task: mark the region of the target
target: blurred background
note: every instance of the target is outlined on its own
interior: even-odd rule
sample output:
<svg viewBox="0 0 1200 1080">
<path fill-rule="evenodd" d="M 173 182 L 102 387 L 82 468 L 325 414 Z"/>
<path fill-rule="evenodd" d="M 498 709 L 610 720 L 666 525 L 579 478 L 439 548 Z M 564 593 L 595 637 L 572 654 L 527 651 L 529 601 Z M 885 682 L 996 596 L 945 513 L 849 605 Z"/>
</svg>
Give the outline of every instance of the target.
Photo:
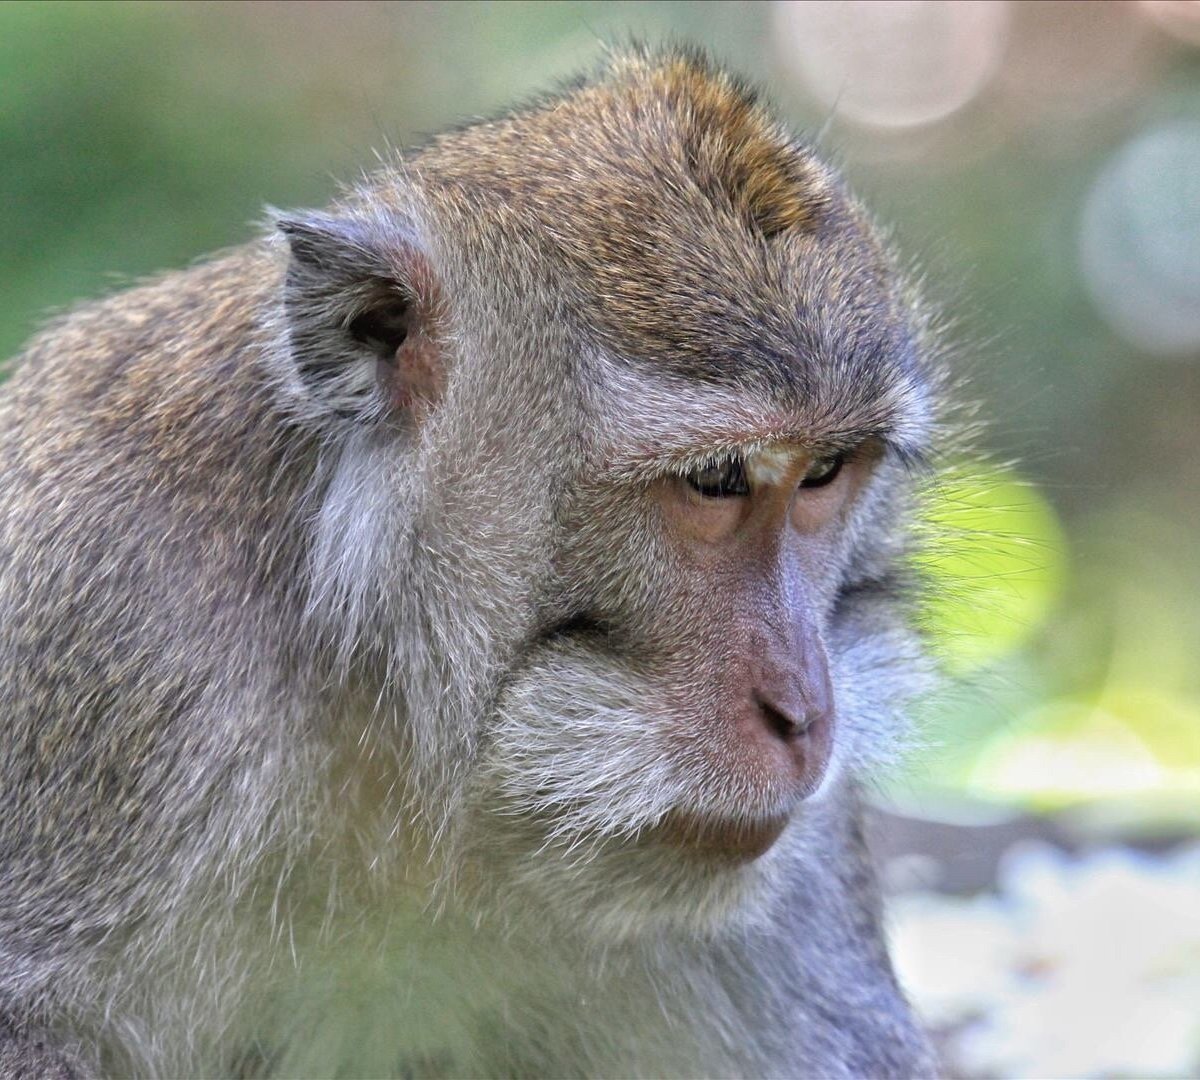
<svg viewBox="0 0 1200 1080">
<path fill-rule="evenodd" d="M 924 611 L 950 679 L 922 717 L 918 751 L 879 784 L 876 842 L 884 862 L 899 970 L 960 1076 L 1194 1076 L 1200 1074 L 1200 467 L 1200 3 L 1176 0 L 1130 2 L 564 3 L 341 3 L 0 4 L 0 355 L 11 355 L 50 310 L 251 237 L 265 207 L 318 205 L 373 160 L 372 148 L 408 144 L 447 124 L 501 107 L 597 61 L 605 40 L 697 41 L 769 90 L 785 117 L 833 157 L 893 236 L 946 322 L 984 428 L 985 469 L 952 466 L 928 512 L 933 593 Z"/>
</svg>

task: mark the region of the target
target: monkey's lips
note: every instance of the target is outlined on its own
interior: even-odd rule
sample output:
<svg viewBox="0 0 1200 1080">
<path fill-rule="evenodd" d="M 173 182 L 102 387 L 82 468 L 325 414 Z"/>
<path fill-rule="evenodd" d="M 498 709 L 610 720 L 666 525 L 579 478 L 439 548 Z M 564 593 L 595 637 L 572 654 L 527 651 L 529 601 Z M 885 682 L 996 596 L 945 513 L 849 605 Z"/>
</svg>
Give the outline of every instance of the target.
<svg viewBox="0 0 1200 1080">
<path fill-rule="evenodd" d="M 790 821 L 788 815 L 780 814 L 749 821 L 707 817 L 686 811 L 672 810 L 647 835 L 649 839 L 702 856 L 707 856 L 739 862 L 751 861 L 761 856 L 775 843 Z"/>
</svg>

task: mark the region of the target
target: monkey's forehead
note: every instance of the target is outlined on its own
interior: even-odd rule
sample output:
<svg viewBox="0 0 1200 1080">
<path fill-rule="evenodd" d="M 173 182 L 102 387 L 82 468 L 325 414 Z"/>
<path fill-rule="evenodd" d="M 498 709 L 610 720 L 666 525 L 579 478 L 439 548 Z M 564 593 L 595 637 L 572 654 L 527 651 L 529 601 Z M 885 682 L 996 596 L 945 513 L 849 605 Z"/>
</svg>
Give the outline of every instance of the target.
<svg viewBox="0 0 1200 1080">
<path fill-rule="evenodd" d="M 930 384 L 898 368 L 882 371 L 868 383 L 856 377 L 813 379 L 811 393 L 793 393 L 779 385 L 752 378 L 725 385 L 664 373 L 598 353 L 585 359 L 590 415 L 587 429 L 596 435 L 588 449 L 596 466 L 618 478 L 648 478 L 659 473 L 697 467 L 712 457 L 734 452 L 768 466 L 804 454 L 851 450 L 870 440 L 907 462 L 920 462 L 928 456 L 936 408 Z"/>
</svg>

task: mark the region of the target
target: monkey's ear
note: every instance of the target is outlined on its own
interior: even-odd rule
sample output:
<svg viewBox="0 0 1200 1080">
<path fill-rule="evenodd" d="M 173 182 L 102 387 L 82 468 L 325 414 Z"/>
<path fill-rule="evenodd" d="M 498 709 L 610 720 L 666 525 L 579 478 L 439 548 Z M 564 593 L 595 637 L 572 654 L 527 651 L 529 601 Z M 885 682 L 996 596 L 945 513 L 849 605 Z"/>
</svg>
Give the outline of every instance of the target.
<svg viewBox="0 0 1200 1080">
<path fill-rule="evenodd" d="M 419 421 L 441 398 L 445 382 L 445 364 L 435 322 L 439 293 L 436 275 L 416 232 L 399 223 L 372 216 L 319 214 L 276 217 L 276 226 L 288 241 L 291 257 L 285 281 L 285 315 L 295 369 L 310 405 L 323 415 L 367 423 L 404 414 Z"/>
</svg>

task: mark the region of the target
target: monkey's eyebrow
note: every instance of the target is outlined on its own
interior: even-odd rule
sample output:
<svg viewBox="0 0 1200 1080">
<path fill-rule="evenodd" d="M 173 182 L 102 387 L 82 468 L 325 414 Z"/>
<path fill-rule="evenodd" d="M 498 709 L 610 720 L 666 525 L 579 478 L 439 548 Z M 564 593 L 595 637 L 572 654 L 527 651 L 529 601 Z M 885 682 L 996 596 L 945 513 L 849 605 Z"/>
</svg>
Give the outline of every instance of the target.
<svg viewBox="0 0 1200 1080">
<path fill-rule="evenodd" d="M 683 474 L 729 456 L 750 457 L 781 445 L 805 448 L 817 456 L 850 452 L 869 441 L 874 441 L 908 470 L 919 474 L 929 467 L 924 448 L 897 441 L 886 428 L 843 430 L 815 438 L 807 432 L 771 429 L 755 435 L 743 433 L 725 438 L 714 432 L 707 437 L 672 446 L 657 442 L 632 442 L 618 447 L 610 444 L 599 454 L 595 464 L 599 478 L 617 482 L 649 481 L 673 474 Z"/>
<path fill-rule="evenodd" d="M 871 402 L 839 415 L 809 416 L 730 388 L 671 383 L 626 376 L 608 387 L 610 392 L 598 403 L 600 436 L 593 449 L 592 470 L 601 477 L 616 481 L 649 480 L 694 469 L 715 458 L 735 454 L 748 455 L 771 446 L 789 444 L 821 453 L 846 452 L 872 438 L 914 472 L 923 469 L 929 422 L 923 399 L 912 387 L 901 387 L 887 399 Z"/>
</svg>

